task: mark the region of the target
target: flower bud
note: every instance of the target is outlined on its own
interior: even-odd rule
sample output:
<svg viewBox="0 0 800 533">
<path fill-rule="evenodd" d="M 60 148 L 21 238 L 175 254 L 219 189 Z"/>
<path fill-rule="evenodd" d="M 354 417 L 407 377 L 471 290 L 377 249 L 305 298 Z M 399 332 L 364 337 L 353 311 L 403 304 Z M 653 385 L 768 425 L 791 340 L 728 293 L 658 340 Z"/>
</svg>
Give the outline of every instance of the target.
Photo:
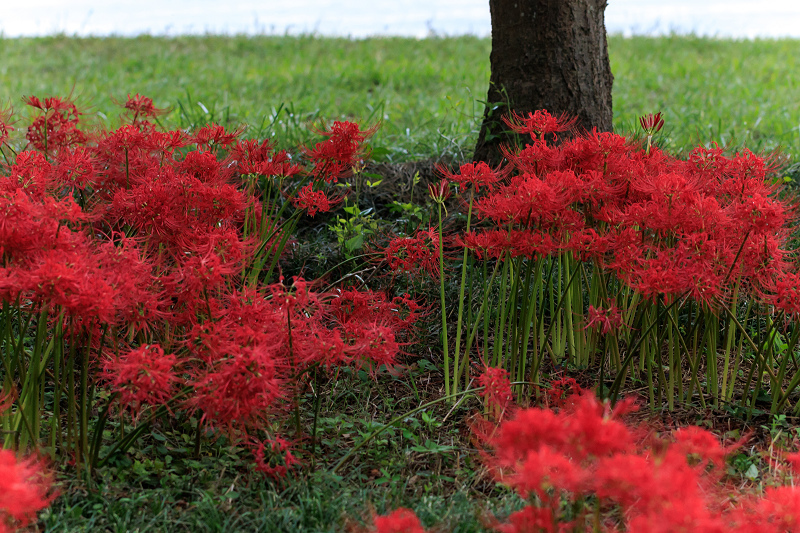
<svg viewBox="0 0 800 533">
<path fill-rule="evenodd" d="M 449 181 L 447 179 L 443 179 L 438 183 L 432 183 L 428 185 L 429 194 L 434 201 L 438 203 L 443 203 L 450 197 L 451 193 L 449 185 Z"/>
<path fill-rule="evenodd" d="M 644 116 L 640 117 L 639 121 L 641 126 L 644 130 L 647 135 L 650 136 L 659 131 L 663 127 L 664 123 L 661 112 L 654 114 L 650 113 Z"/>
</svg>

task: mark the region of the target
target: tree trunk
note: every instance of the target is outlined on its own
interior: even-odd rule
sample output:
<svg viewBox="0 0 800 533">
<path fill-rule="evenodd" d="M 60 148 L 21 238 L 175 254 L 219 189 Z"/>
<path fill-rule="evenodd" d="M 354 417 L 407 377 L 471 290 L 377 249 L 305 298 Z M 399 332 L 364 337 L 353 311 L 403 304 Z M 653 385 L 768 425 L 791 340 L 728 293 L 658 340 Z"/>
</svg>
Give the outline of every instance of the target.
<svg viewBox="0 0 800 533">
<path fill-rule="evenodd" d="M 516 141 L 500 118 L 513 110 L 522 115 L 544 108 L 554 116 L 564 113 L 577 118 L 576 126 L 579 130 L 595 128 L 602 131 L 612 131 L 612 76 L 609 62 L 604 18 L 605 0 L 490 0 L 492 27 L 491 76 L 484 118 L 475 152 L 474 159 L 495 163 L 501 160 L 499 145 Z"/>
</svg>

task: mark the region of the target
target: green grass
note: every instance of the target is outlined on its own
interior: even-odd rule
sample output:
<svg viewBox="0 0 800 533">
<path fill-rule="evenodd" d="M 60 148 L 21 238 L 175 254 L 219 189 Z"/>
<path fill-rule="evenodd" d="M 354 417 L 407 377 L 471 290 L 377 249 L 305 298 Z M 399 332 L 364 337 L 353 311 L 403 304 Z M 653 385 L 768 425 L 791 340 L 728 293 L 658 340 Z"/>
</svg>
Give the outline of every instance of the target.
<svg viewBox="0 0 800 533">
<path fill-rule="evenodd" d="M 383 515 L 399 507 L 412 507 L 426 526 L 443 525 L 446 531 L 473 533 L 488 531 L 482 522 L 489 512 L 502 519 L 525 504 L 515 493 L 494 484 L 469 441 L 468 415 L 481 407 L 477 398 L 472 397 L 456 408 L 442 402 L 410 416 L 368 443 L 334 474 L 332 466 L 368 434 L 392 418 L 438 396 L 440 379 L 432 364 L 420 358 L 401 378 L 380 371 L 376 380 L 365 372 L 342 369 L 336 378 L 321 382 L 321 414 L 317 427 L 317 453 L 314 460 L 298 448 L 304 467 L 279 484 L 253 471 L 252 455 L 244 448 L 227 446 L 223 436 L 219 441 L 206 440 L 197 457 L 183 436 L 192 433 L 187 420 L 166 417 L 127 454 L 119 455 L 98 471 L 91 484 L 78 479 L 68 466 L 60 474 L 62 495 L 39 518 L 46 532 L 103 531 L 203 532 L 328 533 L 343 531 L 346 523 L 363 523 L 372 511 Z M 300 403 L 306 449 L 312 429 L 313 397 L 309 392 Z"/>
<path fill-rule="evenodd" d="M 737 41 L 675 36 L 662 38 L 610 38 L 609 45 L 612 70 L 615 77 L 614 90 L 615 128 L 622 131 L 632 131 L 640 114 L 662 110 L 666 117 L 664 146 L 671 151 L 686 151 L 701 143 L 715 142 L 731 148 L 746 146 L 754 151 L 771 150 L 780 147 L 795 159 L 800 153 L 800 73 L 800 40 L 775 40 Z"/>
<path fill-rule="evenodd" d="M 60 36 L 34 39 L 0 39 L 0 101 L 20 109 L 22 95 L 72 94 L 102 121 L 114 126 L 118 112 L 114 102 L 137 92 L 153 97 L 157 105 L 174 108 L 165 123 L 180 126 L 211 120 L 229 124 L 249 123 L 249 136 L 275 137 L 288 146 L 308 140 L 307 126 L 314 120 L 352 118 L 369 122 L 382 121 L 383 127 L 374 140 L 377 158 L 397 162 L 441 157 L 468 158 L 477 134 L 488 84 L 490 40 L 468 37 L 428 39 L 378 38 L 362 40 L 304 37 L 257 37 L 101 38 L 78 39 Z M 733 41 L 693 37 L 635 38 L 610 37 L 609 46 L 614 82 L 615 127 L 622 133 L 634 130 L 638 115 L 657 110 L 665 111 L 667 123 L 662 144 L 672 151 L 684 151 L 699 143 L 716 142 L 735 149 L 743 144 L 756 151 L 782 147 L 787 154 L 800 155 L 800 82 L 800 40 Z"/>
<path fill-rule="evenodd" d="M 372 123 L 380 120 L 384 123 L 375 143 L 387 149 L 380 157 L 404 161 L 460 152 L 461 146 L 468 146 L 483 107 L 475 102 L 487 93 L 489 42 L 471 37 L 423 41 L 397 38 L 361 40 L 276 37 L 215 37 L 74 39 L 63 37 L 0 40 L 0 102 L 10 102 L 19 109 L 21 95 L 70 94 L 113 124 L 119 110 L 114 102 L 136 92 L 153 97 L 158 106 L 174 108 L 165 122 L 183 126 L 190 122 L 212 120 L 229 124 L 249 123 L 251 136 L 274 137 L 289 145 L 306 140 L 308 123 L 320 118 L 328 120 L 354 118 Z"/>
</svg>

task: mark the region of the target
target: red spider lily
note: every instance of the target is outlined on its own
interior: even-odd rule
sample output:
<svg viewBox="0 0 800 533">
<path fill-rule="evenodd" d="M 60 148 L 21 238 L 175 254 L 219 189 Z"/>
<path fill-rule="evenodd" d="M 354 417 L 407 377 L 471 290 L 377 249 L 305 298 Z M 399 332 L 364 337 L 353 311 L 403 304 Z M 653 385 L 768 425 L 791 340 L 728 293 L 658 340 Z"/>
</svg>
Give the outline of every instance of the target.
<svg viewBox="0 0 800 533">
<path fill-rule="evenodd" d="M 528 533 L 532 532 L 541 533 L 553 533 L 572 530 L 572 524 L 560 524 L 557 529 L 551 508 L 540 508 L 528 506 L 521 510 L 513 513 L 508 517 L 508 523 L 501 524 L 496 522 L 492 524 L 494 530 L 500 533 Z"/>
<path fill-rule="evenodd" d="M 175 150 L 190 145 L 190 137 L 184 132 L 179 130 L 175 130 L 163 132 L 157 130 L 149 131 L 146 139 L 148 147 L 158 153 L 173 158 Z"/>
<path fill-rule="evenodd" d="M 660 111 L 655 114 L 650 113 L 639 118 L 639 122 L 646 135 L 651 136 L 660 131 L 664 124 L 664 120 Z"/>
<path fill-rule="evenodd" d="M 508 372 L 502 368 L 496 368 L 487 366 L 478 379 L 479 385 L 485 388 L 480 394 L 485 400 L 487 406 L 493 414 L 493 418 L 499 421 L 504 415 L 511 405 L 513 398 L 509 376 Z"/>
<path fill-rule="evenodd" d="M 113 357 L 106 360 L 104 366 L 106 380 L 115 392 L 119 394 L 118 399 L 119 405 L 125 409 L 129 409 L 135 414 L 139 413 L 143 405 L 162 405 L 174 396 L 179 380 L 174 369 L 177 359 L 173 354 L 165 354 L 163 348 L 159 345 L 146 345 L 131 351 L 117 358 Z"/>
<path fill-rule="evenodd" d="M 190 178 L 194 178 L 203 183 L 214 185 L 224 185 L 230 181 L 231 175 L 227 172 L 223 172 L 223 167 L 212 152 L 201 150 L 193 150 L 187 154 L 185 158 L 176 167 L 176 169 L 182 179 Z"/>
<path fill-rule="evenodd" d="M 384 257 L 392 270 L 400 270 L 411 272 L 424 271 L 435 278 L 439 276 L 439 237 L 434 227 L 424 231 L 418 231 L 413 237 L 402 237 L 393 239 L 384 250 Z"/>
<path fill-rule="evenodd" d="M 530 144 L 524 147 L 518 152 L 513 151 L 506 147 L 502 147 L 501 151 L 503 155 L 511 164 L 511 168 L 516 170 L 518 174 L 543 175 L 552 170 L 560 170 L 564 169 L 566 164 L 565 157 L 566 153 L 563 147 L 552 146 L 543 140 L 537 138 Z"/>
<path fill-rule="evenodd" d="M 237 429 L 256 428 L 263 424 L 267 416 L 276 405 L 277 401 L 284 396 L 281 379 L 278 374 L 278 364 L 281 360 L 277 351 L 280 347 L 259 343 L 251 342 L 249 346 L 237 346 L 229 342 L 224 357 L 211 363 L 210 368 L 198 372 L 198 376 L 192 380 L 194 392 L 188 403 L 192 408 L 197 409 L 202 413 L 202 419 L 212 427 L 226 430 L 232 433 Z"/>
<path fill-rule="evenodd" d="M 222 126 L 213 123 L 203 127 L 195 133 L 192 138 L 192 142 L 196 143 L 199 147 L 210 150 L 217 147 L 227 148 L 233 144 L 239 136 L 243 133 L 246 128 L 245 126 L 241 126 L 234 130 L 229 132 Z"/>
<path fill-rule="evenodd" d="M 428 185 L 429 196 L 437 203 L 442 204 L 450 197 L 452 193 L 449 186 L 449 181 L 446 179 L 442 179 L 437 183 L 432 183 Z"/>
<path fill-rule="evenodd" d="M 401 353 L 399 344 L 396 339 L 394 329 L 377 321 L 362 323 L 349 322 L 342 327 L 347 344 L 345 344 L 345 353 L 349 353 L 348 362 L 357 366 L 365 363 L 370 364 L 372 369 L 376 369 L 382 366 L 391 367 L 396 363 L 397 356 Z"/>
<path fill-rule="evenodd" d="M 231 149 L 226 161 L 237 166 L 239 173 L 271 176 L 292 177 L 304 171 L 302 166 L 291 162 L 291 158 L 288 153 L 284 151 L 274 152 L 274 146 L 269 140 L 265 140 L 260 143 L 256 140 L 238 140 Z"/>
<path fill-rule="evenodd" d="M 92 146 L 76 137 L 60 142 L 57 120 L 66 128 L 80 115 L 70 102 L 31 98 L 28 102 L 45 112 L 40 128 L 31 131 L 42 136 L 39 151 L 21 153 L 0 182 L 0 294 L 6 302 L 23 302 L 22 307 L 54 309 L 69 327 L 113 330 L 115 345 L 159 339 L 171 354 L 157 344 L 140 344 L 119 356 L 101 358 L 106 385 L 133 411 L 170 401 L 181 383 L 193 391 L 173 407 L 195 413 L 211 428 L 227 431 L 233 442 L 248 442 L 285 418 L 286 407 L 294 401 L 298 383 L 312 366 L 325 371 L 340 364 L 375 368 L 396 363 L 406 332 L 419 315 L 419 306 L 407 296 L 391 298 L 379 293 L 346 290 L 336 294 L 319 294 L 303 280 L 239 291 L 242 271 L 251 261 L 255 246 L 241 234 L 250 213 L 263 214 L 263 224 L 273 224 L 254 190 L 242 190 L 237 182 L 242 172 L 290 177 L 303 170 L 284 152 L 275 153 L 270 144 L 235 140 L 236 133 L 211 124 L 191 138 L 181 132 L 160 132 L 143 120 L 157 112 L 150 100 L 137 95 L 127 102 L 135 122 L 97 135 Z M 343 167 L 360 164 L 365 138 L 373 132 L 349 123 L 336 123 L 316 155 L 324 168 L 326 155 Z M 253 448 L 260 469 L 282 476 L 295 460 L 278 435 Z M 206 148 L 232 147 L 224 160 Z M 308 201 L 313 187 L 305 186 L 299 202 Z M 42 154 L 46 135 L 48 154 Z"/>
<path fill-rule="evenodd" d="M 0 145 L 5 144 L 9 138 L 9 133 L 15 129 L 11 125 L 11 120 L 13 115 L 13 111 L 9 108 L 9 109 L 0 110 Z"/>
<path fill-rule="evenodd" d="M 703 429 L 691 426 L 674 432 L 671 439 L 641 438 L 640 433 L 623 424 L 591 395 L 582 395 L 573 406 L 556 414 L 549 410 L 532 409 L 519 411 L 514 419 L 504 422 L 493 432 L 483 432 L 483 437 L 496 450 L 487 459 L 502 481 L 526 496 L 535 494 L 539 501 L 511 515 L 506 523 L 492 522 L 492 528 L 501 532 L 570 531 L 588 517 L 581 515 L 567 523 L 562 514 L 563 498 L 574 501 L 593 495 L 603 507 L 613 504 L 619 506 L 619 523 L 599 525 L 601 531 L 654 531 L 658 532 L 689 531 L 719 532 L 794 531 L 800 522 L 800 491 L 795 487 L 772 487 L 759 497 L 743 497 L 733 506 L 727 490 L 718 482 L 724 473 L 725 458 L 738 444 L 724 448 L 715 436 Z"/>
<path fill-rule="evenodd" d="M 419 307 L 410 297 L 399 297 L 389 300 L 381 293 L 372 291 L 365 291 L 347 290 L 340 293 L 330 301 L 330 310 L 337 323 L 344 325 L 352 322 L 361 323 L 367 323 L 378 322 L 402 330 L 409 328 L 415 322 L 419 315 L 418 311 Z"/>
<path fill-rule="evenodd" d="M 474 252 L 479 259 L 490 258 L 501 258 L 507 255 L 514 257 L 544 257 L 555 253 L 562 247 L 558 239 L 546 233 L 524 230 L 504 230 L 488 230 L 480 232 L 471 232 L 463 235 L 460 240 L 461 244 Z"/>
<path fill-rule="evenodd" d="M 447 180 L 455 182 L 464 187 L 471 187 L 478 192 L 481 188 L 492 189 L 499 183 L 506 179 L 512 169 L 509 167 L 500 167 L 493 169 L 484 162 L 475 162 L 461 165 L 458 172 L 452 172 L 446 167 L 442 165 L 437 165 L 435 170 Z"/>
<path fill-rule="evenodd" d="M 137 93 L 133 97 L 128 94 L 127 99 L 123 106 L 132 116 L 132 123 L 136 124 L 142 121 L 169 113 L 169 109 L 155 107 L 152 99 Z"/>
<path fill-rule="evenodd" d="M 418 517 L 411 510 L 403 508 L 399 508 L 384 516 L 373 516 L 374 526 L 368 533 L 426 533 Z"/>
<path fill-rule="evenodd" d="M 702 469 L 711 466 L 721 469 L 725 464 L 725 458 L 738 448 L 744 441 L 725 448 L 721 445 L 718 437 L 709 431 L 696 426 L 688 426 L 683 428 L 680 428 L 673 432 L 673 436 L 675 440 L 675 448 L 679 450 L 687 456 L 692 455 L 700 458 L 696 466 Z"/>
<path fill-rule="evenodd" d="M 335 182 L 347 175 L 355 167 L 362 162 L 365 153 L 362 144 L 377 130 L 377 126 L 362 131 L 357 123 L 335 121 L 330 130 L 321 130 L 316 132 L 328 138 L 324 141 L 316 144 L 314 148 L 305 152 L 312 165 L 310 172 L 311 176 L 317 179 L 323 179 L 330 183 Z"/>
<path fill-rule="evenodd" d="M 66 149 L 59 152 L 55 172 L 55 184 L 76 189 L 84 189 L 93 184 L 95 173 L 92 154 L 89 150 L 81 146 L 71 149 Z"/>
<path fill-rule="evenodd" d="M 565 211 L 571 202 L 567 196 L 560 195 L 553 185 L 537 177 L 525 174 L 521 176 L 514 177 L 509 185 L 501 187 L 493 194 L 483 198 L 476 202 L 475 211 L 481 217 L 490 219 L 500 226 L 510 223 L 519 224 L 526 226 L 550 222 L 554 220 L 558 213 Z"/>
<path fill-rule="evenodd" d="M 745 533 L 754 533 L 767 532 L 782 533 L 788 531 L 796 531 L 800 525 L 800 490 L 794 486 L 784 486 L 782 487 L 769 487 L 765 489 L 763 497 L 755 500 L 748 501 L 746 505 L 741 508 L 740 521 L 738 531 Z"/>
<path fill-rule="evenodd" d="M 51 165 L 41 153 L 34 151 L 22 151 L 17 157 L 10 169 L 8 180 L 3 180 L 3 190 L 9 191 L 18 189 L 22 189 L 31 195 L 39 198 L 43 197 L 45 190 L 51 187 L 53 174 Z"/>
<path fill-rule="evenodd" d="M 293 200 L 294 205 L 300 209 L 306 209 L 308 215 L 312 217 L 319 212 L 324 213 L 330 211 L 333 206 L 341 202 L 341 198 L 333 200 L 328 197 L 323 191 L 313 191 L 313 184 L 310 183 L 298 190 L 297 194 Z"/>
<path fill-rule="evenodd" d="M 44 101 L 35 96 L 29 96 L 27 97 L 23 97 L 23 101 L 25 104 L 43 111 L 76 111 L 75 105 L 68 98 L 54 97 L 48 97 L 44 99 Z"/>
<path fill-rule="evenodd" d="M 48 507 L 55 495 L 50 492 L 51 480 L 49 475 L 45 471 L 43 462 L 32 458 L 19 460 L 11 450 L 0 450 L 0 533 L 10 533 L 18 528 L 24 528 L 36 520 L 36 513 Z"/>
<path fill-rule="evenodd" d="M 26 136 L 31 146 L 45 153 L 54 153 L 63 148 L 79 145 L 85 143 L 87 139 L 84 133 L 77 129 L 79 118 L 81 114 L 73 103 L 68 100 L 55 97 L 46 98 L 43 102 L 35 96 L 24 98 L 26 104 L 41 110 L 43 114 L 36 118 L 29 127 Z"/>
<path fill-rule="evenodd" d="M 286 476 L 290 469 L 298 463 L 298 461 L 291 452 L 291 447 L 289 442 L 280 438 L 276 438 L 265 441 L 259 441 L 254 444 L 254 455 L 256 462 L 256 469 L 273 478 L 282 478 Z"/>
<path fill-rule="evenodd" d="M 589 329 L 594 327 L 598 328 L 603 335 L 619 330 L 623 324 L 621 310 L 612 304 L 605 308 L 596 308 L 590 304 L 585 329 Z"/>
<path fill-rule="evenodd" d="M 503 121 L 515 132 L 519 134 L 526 134 L 530 135 L 532 139 L 541 138 L 548 134 L 554 134 L 568 130 L 573 127 L 578 117 L 569 117 L 566 112 L 556 117 L 544 110 L 538 110 L 532 113 L 528 112 L 527 116 L 518 114 L 512 111 L 511 115 L 507 117 L 503 116 Z"/>
<path fill-rule="evenodd" d="M 548 389 L 545 390 L 545 396 L 547 401 L 547 405 L 551 408 L 559 408 L 564 407 L 580 396 L 585 392 L 580 386 L 574 378 L 563 378 L 563 379 L 551 381 Z"/>
</svg>

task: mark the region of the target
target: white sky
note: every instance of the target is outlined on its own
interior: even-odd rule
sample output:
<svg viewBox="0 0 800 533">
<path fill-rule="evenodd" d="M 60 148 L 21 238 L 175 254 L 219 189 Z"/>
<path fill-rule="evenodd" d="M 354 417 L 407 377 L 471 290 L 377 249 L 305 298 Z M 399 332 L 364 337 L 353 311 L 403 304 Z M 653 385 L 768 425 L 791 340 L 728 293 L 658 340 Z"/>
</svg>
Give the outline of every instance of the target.
<svg viewBox="0 0 800 533">
<path fill-rule="evenodd" d="M 423 37 L 431 33 L 488 35 L 490 31 L 488 0 L 143 0 L 0 0 L 0 32 L 6 37 L 42 35 L 57 33 L 84 35 L 132 35 L 144 33 L 171 35 L 186 33 L 311 33 L 360 37 L 379 34 L 404 35 Z M 739 37 L 800 37 L 800 0 L 609 0 L 606 16 L 606 28 L 613 33 L 660 34 L 672 32 Z"/>
</svg>

